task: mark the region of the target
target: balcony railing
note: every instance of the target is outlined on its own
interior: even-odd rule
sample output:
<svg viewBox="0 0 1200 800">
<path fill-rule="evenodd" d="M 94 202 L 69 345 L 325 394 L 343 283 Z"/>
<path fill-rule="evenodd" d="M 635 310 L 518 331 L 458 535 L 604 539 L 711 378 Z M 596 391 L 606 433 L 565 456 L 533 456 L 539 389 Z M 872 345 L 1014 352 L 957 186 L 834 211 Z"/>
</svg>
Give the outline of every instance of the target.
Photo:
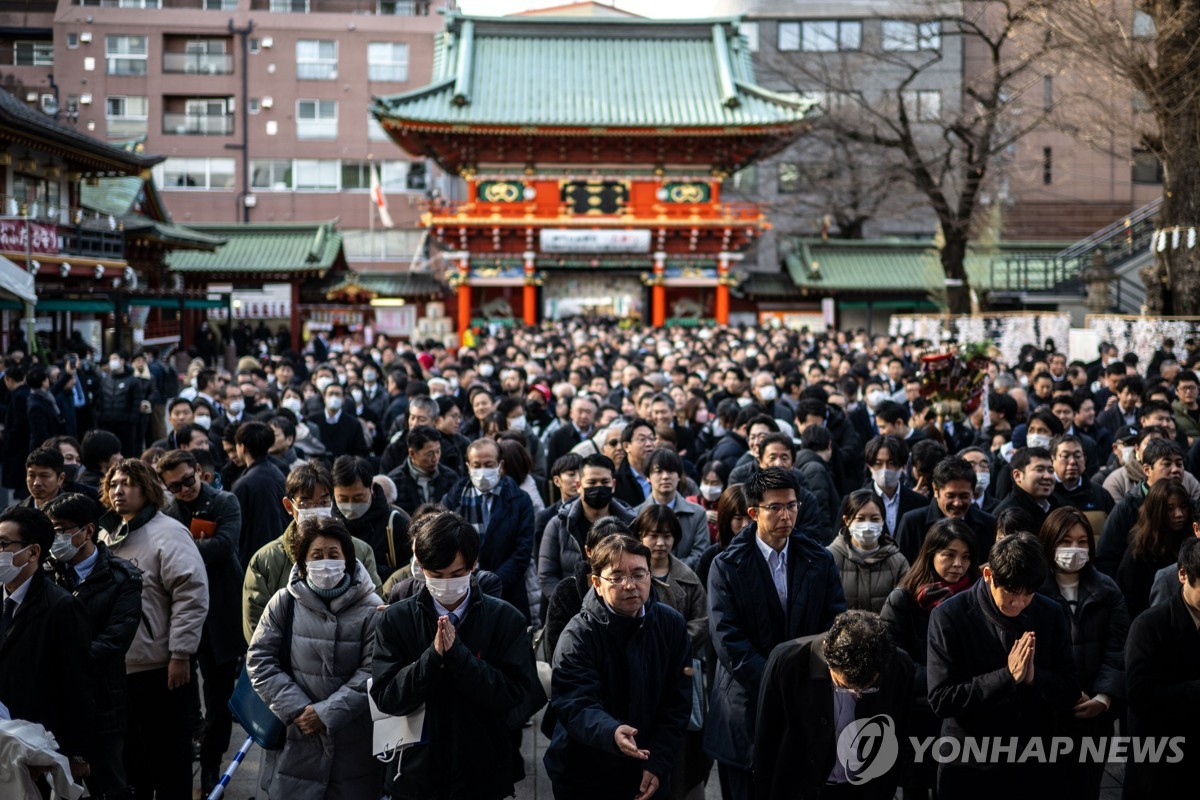
<svg viewBox="0 0 1200 800">
<path fill-rule="evenodd" d="M 169 135 L 232 135 L 234 128 L 234 115 L 199 115 L 183 113 L 163 113 L 163 133 Z"/>
<path fill-rule="evenodd" d="M 182 74 L 193 74 L 224 75 L 233 73 L 233 57 L 229 54 L 208 54 L 165 52 L 163 56 L 163 73 Z"/>
<path fill-rule="evenodd" d="M 87 209 L 36 202 L 28 203 L 22 199 L 0 194 L 0 251 L 21 254 L 28 252 L 35 258 L 40 254 L 118 259 L 124 259 L 124 233 L 117 219 Z M 25 217 L 26 212 L 29 216 L 28 223 Z"/>
</svg>

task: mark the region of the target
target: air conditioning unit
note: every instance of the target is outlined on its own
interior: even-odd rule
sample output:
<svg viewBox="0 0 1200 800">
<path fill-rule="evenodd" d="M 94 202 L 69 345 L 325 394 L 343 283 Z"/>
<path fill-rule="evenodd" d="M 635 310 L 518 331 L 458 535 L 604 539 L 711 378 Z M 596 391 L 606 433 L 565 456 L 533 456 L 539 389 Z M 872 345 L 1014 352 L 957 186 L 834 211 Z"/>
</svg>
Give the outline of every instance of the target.
<svg viewBox="0 0 1200 800">
<path fill-rule="evenodd" d="M 273 98 L 270 96 L 264 96 L 261 100 L 261 107 L 265 109 L 269 109 L 273 107 Z"/>
<path fill-rule="evenodd" d="M 89 31 L 84 31 L 79 34 L 79 41 L 83 43 L 90 43 L 92 40 L 92 33 Z"/>
</svg>

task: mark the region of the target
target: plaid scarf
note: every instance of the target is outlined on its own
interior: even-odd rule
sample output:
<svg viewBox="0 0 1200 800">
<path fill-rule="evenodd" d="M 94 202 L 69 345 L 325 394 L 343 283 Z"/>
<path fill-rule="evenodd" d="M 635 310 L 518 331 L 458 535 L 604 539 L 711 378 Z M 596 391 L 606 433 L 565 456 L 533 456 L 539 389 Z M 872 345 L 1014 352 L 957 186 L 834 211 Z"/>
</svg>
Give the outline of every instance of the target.
<svg viewBox="0 0 1200 800">
<path fill-rule="evenodd" d="M 476 529 L 480 537 L 481 542 L 486 533 L 487 523 L 490 519 L 485 521 L 484 514 L 484 504 L 483 495 L 472 485 L 468 485 L 461 496 L 458 512 L 464 519 Z M 499 497 L 494 491 L 489 493 L 492 497 L 493 508 Z"/>
</svg>

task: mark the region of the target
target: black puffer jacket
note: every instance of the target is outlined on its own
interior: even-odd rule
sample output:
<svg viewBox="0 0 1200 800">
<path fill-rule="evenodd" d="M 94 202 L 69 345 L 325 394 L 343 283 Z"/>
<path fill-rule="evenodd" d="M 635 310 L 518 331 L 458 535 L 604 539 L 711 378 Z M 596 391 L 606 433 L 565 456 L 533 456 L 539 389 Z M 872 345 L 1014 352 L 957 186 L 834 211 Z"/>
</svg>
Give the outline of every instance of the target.
<svg viewBox="0 0 1200 800">
<path fill-rule="evenodd" d="M 101 735 L 125 733 L 127 719 L 126 676 L 125 655 L 135 636 L 142 619 L 142 605 L 141 598 L 143 579 L 141 571 L 130 562 L 113 555 L 105 544 L 97 541 L 98 558 L 88 578 L 76 588 L 72 589 L 63 564 L 55 563 L 54 580 L 59 586 L 71 593 L 83 604 L 89 624 L 91 640 L 90 652 L 93 663 L 90 671 L 95 680 L 95 733 Z"/>
<path fill-rule="evenodd" d="M 99 422 L 120 423 L 128 424 L 136 421 L 140 404 L 143 398 L 143 384 L 126 366 L 122 373 L 107 375 L 101 380 L 99 404 Z"/>
<path fill-rule="evenodd" d="M 445 655 L 439 655 L 432 646 L 439 619 L 428 590 L 388 607 L 376 628 L 371 696 L 384 714 L 405 715 L 425 705 L 424 744 L 403 750 L 398 778 L 394 769 L 387 770 L 386 786 L 396 800 L 498 800 L 512 795 L 521 770 L 512 740 L 511 712 L 522 706 L 533 687 L 532 656 L 523 615 L 507 603 L 485 594 L 473 577 L 465 619 L 458 625 L 455 642 Z"/>
<path fill-rule="evenodd" d="M 1124 657 L 1123 651 L 1130 627 L 1130 617 L 1120 590 L 1113 580 L 1088 563 L 1079 574 L 1077 605 L 1073 613 L 1053 575 L 1049 576 L 1040 593 L 1060 602 L 1066 612 L 1070 623 L 1074 657 L 1080 686 L 1090 697 L 1102 693 L 1115 700 L 1125 698 Z"/>
<path fill-rule="evenodd" d="M 544 760 L 556 797 L 605 800 L 636 795 L 644 768 L 660 778 L 660 796 L 671 797 L 669 780 L 691 709 L 691 679 L 682 672 L 691 659 L 684 618 L 675 610 L 650 598 L 640 619 L 613 614 L 593 590 L 584 597 L 582 611 L 566 626 L 554 652 L 551 706 L 558 720 Z M 638 747 L 649 751 L 648 760 L 640 761 L 618 754 L 613 743 L 615 730 L 623 723 L 636 728 Z"/>
<path fill-rule="evenodd" d="M 811 450 L 801 449 L 796 454 L 795 467 L 804 477 L 807 482 L 808 488 L 820 503 L 823 512 L 828 518 L 831 532 L 836 531 L 842 527 L 839 517 L 841 502 L 841 497 L 835 484 L 834 476 L 829 466 L 820 455 Z M 823 544 L 830 544 L 826 540 Z"/>
</svg>

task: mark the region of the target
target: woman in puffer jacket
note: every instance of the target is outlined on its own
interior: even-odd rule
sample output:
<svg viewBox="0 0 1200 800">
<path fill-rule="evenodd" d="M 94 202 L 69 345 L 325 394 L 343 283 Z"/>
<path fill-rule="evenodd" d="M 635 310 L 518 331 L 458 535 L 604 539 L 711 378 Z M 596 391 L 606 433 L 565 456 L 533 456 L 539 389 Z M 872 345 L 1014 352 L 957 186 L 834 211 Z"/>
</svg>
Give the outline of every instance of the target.
<svg viewBox="0 0 1200 800">
<path fill-rule="evenodd" d="M 270 796 L 292 800 L 368 800 L 381 797 L 382 765 L 372 756 L 372 725 L 365 685 L 371 674 L 372 647 L 381 601 L 365 568 L 355 559 L 352 539 L 341 521 L 328 517 L 301 521 L 295 543 L 294 566 L 288 585 L 270 600 L 254 634 L 247 655 L 247 670 L 255 690 L 278 718 L 288 721 L 286 743 L 282 750 L 265 752 L 261 786 Z M 280 659 L 285 646 L 290 648 L 290 659 Z"/>
<path fill-rule="evenodd" d="M 873 490 L 863 489 L 851 493 L 843 500 L 841 509 L 842 527 L 832 543 L 827 548 L 833 556 L 841 577 L 848 608 L 880 613 L 889 595 L 909 569 L 907 560 L 890 537 L 884 534 L 884 511 L 879 497 Z"/>
</svg>

